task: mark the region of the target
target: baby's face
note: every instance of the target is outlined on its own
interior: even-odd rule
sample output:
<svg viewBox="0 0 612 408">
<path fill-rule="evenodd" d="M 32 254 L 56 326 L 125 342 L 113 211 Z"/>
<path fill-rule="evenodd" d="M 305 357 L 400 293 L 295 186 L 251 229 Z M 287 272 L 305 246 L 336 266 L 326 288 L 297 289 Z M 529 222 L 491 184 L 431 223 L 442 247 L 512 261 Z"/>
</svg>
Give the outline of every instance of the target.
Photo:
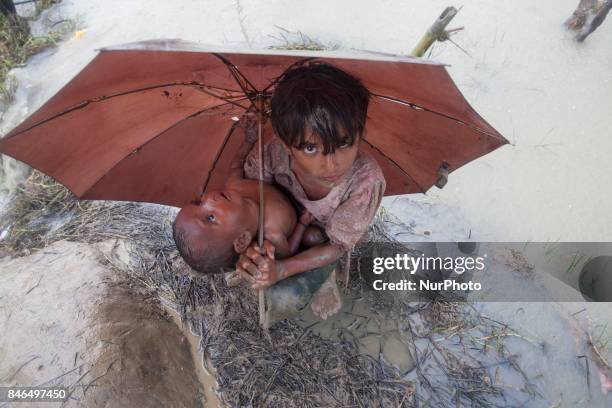
<svg viewBox="0 0 612 408">
<path fill-rule="evenodd" d="M 248 212 L 245 207 L 245 201 L 242 195 L 233 190 L 226 190 L 222 191 L 216 191 L 207 193 L 201 196 L 199 204 L 190 204 L 182 208 L 177 217 L 177 221 L 181 223 L 185 231 L 189 234 L 189 238 L 191 242 L 195 243 L 202 239 L 211 239 L 226 240 L 231 243 L 248 224 L 247 222 Z"/>
</svg>

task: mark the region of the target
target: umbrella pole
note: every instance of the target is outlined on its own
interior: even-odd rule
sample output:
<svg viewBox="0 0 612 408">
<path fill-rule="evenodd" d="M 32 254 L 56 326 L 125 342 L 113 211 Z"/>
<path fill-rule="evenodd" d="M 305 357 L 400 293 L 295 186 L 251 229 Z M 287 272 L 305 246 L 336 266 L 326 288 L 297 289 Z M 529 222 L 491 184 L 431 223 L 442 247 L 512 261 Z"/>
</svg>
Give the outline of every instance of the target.
<svg viewBox="0 0 612 408">
<path fill-rule="evenodd" d="M 259 181 L 259 210 L 258 233 L 258 245 L 263 251 L 264 233 L 264 194 L 263 185 L 264 181 L 263 170 L 264 163 L 263 158 L 263 105 L 263 99 L 261 95 L 257 95 L 258 127 L 258 139 Z M 267 330 L 269 327 L 269 323 L 267 318 L 265 296 L 265 289 L 258 289 L 258 300 L 259 320 L 260 326 Z"/>
</svg>

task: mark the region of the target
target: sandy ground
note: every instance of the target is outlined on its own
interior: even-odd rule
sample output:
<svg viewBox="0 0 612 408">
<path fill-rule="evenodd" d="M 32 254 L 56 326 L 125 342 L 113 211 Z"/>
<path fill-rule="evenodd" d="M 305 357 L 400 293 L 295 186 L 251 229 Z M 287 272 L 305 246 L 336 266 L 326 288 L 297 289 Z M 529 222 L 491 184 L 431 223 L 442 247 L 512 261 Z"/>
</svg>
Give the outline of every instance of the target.
<svg viewBox="0 0 612 408">
<path fill-rule="evenodd" d="M 612 184 L 612 174 L 607 163 L 612 141 L 609 137 L 612 54 L 612 23 L 607 22 L 583 44 L 576 44 L 561 25 L 576 7 L 577 0 L 518 0 L 511 2 L 475 0 L 467 2 L 452 26 L 466 26 L 455 39 L 470 55 L 449 44 L 436 45 L 431 56 L 450 65 L 449 71 L 470 103 L 513 143 L 454 172 L 444 190 L 431 189 L 426 196 L 387 197 L 383 205 L 403 222 L 396 237 L 408 240 L 459 240 L 606 241 L 612 228 L 608 185 Z M 205 379 L 194 354 L 194 339 L 189 340 L 164 313 L 150 305 L 119 314 L 115 304 L 104 303 L 111 279 L 96 259 L 96 249 L 79 244 L 57 243 L 27 258 L 0 260 L 0 324 L 0 384 L 42 384 L 59 376 L 62 383 L 79 390 L 79 397 L 102 404 L 118 392 L 112 382 L 148 381 L 158 394 L 180 391 L 185 403 L 191 405 L 193 395 L 210 395 L 210 381 Z M 33 28 L 41 31 L 65 18 L 75 21 L 77 31 L 56 47 L 33 57 L 25 67 L 12 71 L 19 84 L 14 102 L 1 118 L 0 133 L 5 133 L 43 104 L 94 57 L 97 47 L 156 38 L 176 38 L 208 44 L 256 47 L 279 43 L 280 26 L 338 46 L 405 54 L 448 3 L 440 0 L 335 1 L 281 2 L 183 0 L 178 4 L 160 0 L 119 1 L 65 0 L 42 15 Z M 586 375 L 580 355 L 591 355 L 583 331 L 602 328 L 612 320 L 608 304 L 492 303 L 479 306 L 494 318 L 507 322 L 536 340 L 550 345 L 544 350 L 516 343 L 516 351 L 525 356 L 531 376 L 542 375 L 541 385 L 547 406 L 611 406 L 612 400 L 598 390 L 600 380 L 596 366 Z M 23 178 L 20 168 L 3 157 L 0 184 L 5 192 Z M 119 372 L 112 353 L 122 358 L 129 355 L 153 368 L 149 372 Z M 148 343 L 139 340 L 155 337 L 157 329 L 169 341 Z M 121 345 L 103 346 L 104 336 L 123 339 Z M 163 368 L 146 351 L 163 355 Z M 104 376 L 85 392 L 86 385 L 96 378 L 93 373 Z M 130 301 L 120 291 L 117 304 Z M 122 398 L 137 398 L 138 389 Z M 157 323 L 147 325 L 143 316 Z M 171 382 L 180 375 L 181 384 Z M 126 323 L 123 318 L 140 322 Z M 127 324 L 135 330 L 124 330 Z"/>
<path fill-rule="evenodd" d="M 71 396 L 66 406 L 110 407 L 203 406 L 218 406 L 213 390 L 215 380 L 203 369 L 201 353 L 197 349 L 198 343 L 191 334 L 182 330 L 175 316 L 168 313 L 158 302 L 98 262 L 103 254 L 119 261 L 125 254 L 116 242 L 105 242 L 93 247 L 83 244 L 59 241 L 32 255 L 19 259 L 0 259 L 0 332 L 0 383 L 4 386 L 65 386 Z M 59 403 L 40 403 L 40 406 L 59 406 Z"/>
</svg>

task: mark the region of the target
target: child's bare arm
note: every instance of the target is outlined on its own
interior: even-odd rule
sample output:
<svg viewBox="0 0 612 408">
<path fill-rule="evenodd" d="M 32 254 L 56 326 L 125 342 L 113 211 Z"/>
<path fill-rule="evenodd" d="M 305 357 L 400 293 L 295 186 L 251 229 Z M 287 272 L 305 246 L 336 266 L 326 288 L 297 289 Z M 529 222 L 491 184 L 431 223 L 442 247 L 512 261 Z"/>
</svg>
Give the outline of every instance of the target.
<svg viewBox="0 0 612 408">
<path fill-rule="evenodd" d="M 316 268 L 324 266 L 336 261 L 344 254 L 344 250 L 340 245 L 329 243 L 316 246 L 282 260 L 277 260 L 274 246 L 269 241 L 265 241 L 263 251 L 256 245 L 249 247 L 246 252 L 241 255 L 236 265 L 237 271 L 250 274 L 254 279 L 252 287 L 255 289 L 262 289 L 268 287 L 281 280 L 302 272 L 309 271 Z"/>
</svg>

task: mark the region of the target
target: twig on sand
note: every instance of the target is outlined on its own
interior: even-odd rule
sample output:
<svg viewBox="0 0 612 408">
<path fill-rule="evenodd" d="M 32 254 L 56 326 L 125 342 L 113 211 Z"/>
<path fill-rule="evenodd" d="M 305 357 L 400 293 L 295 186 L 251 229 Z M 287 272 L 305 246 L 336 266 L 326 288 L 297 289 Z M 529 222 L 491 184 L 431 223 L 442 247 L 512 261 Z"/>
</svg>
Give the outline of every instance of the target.
<svg viewBox="0 0 612 408">
<path fill-rule="evenodd" d="M 98 376 L 91 380 L 88 384 L 84 386 L 83 391 L 83 395 L 85 395 L 85 394 L 89 388 L 93 384 L 99 379 L 109 374 L 111 368 L 113 365 L 117 360 L 118 359 L 115 359 L 109 364 L 105 373 Z"/>
<path fill-rule="evenodd" d="M 587 357 L 588 356 L 582 355 L 576 357 L 584 359 L 586 372 L 585 376 L 586 378 L 587 387 L 590 391 L 590 374 L 589 361 Z"/>
<path fill-rule="evenodd" d="M 8 380 L 9 382 L 13 380 L 18 373 L 27 365 L 34 360 L 38 358 L 40 358 L 40 356 L 35 356 L 25 362 L 19 367 L 15 371 L 9 378 Z"/>
<path fill-rule="evenodd" d="M 49 380 L 43 382 L 36 385 L 34 386 L 44 386 L 48 384 L 52 384 L 55 381 L 73 372 L 82 368 L 82 365 L 79 366 L 74 368 L 60 375 Z"/>
<path fill-rule="evenodd" d="M 41 276 L 36 284 L 32 287 L 26 292 L 26 295 L 33 291 L 34 289 L 40 285 L 40 283 L 42 280 L 44 276 Z"/>
<path fill-rule="evenodd" d="M 605 368 L 610 369 L 612 369 L 611 368 L 607 360 L 603 355 L 599 349 L 598 345 L 597 344 L 593 339 L 590 333 L 587 333 L 588 339 L 588 343 L 591 348 L 597 357 L 599 361 Z"/>
</svg>

